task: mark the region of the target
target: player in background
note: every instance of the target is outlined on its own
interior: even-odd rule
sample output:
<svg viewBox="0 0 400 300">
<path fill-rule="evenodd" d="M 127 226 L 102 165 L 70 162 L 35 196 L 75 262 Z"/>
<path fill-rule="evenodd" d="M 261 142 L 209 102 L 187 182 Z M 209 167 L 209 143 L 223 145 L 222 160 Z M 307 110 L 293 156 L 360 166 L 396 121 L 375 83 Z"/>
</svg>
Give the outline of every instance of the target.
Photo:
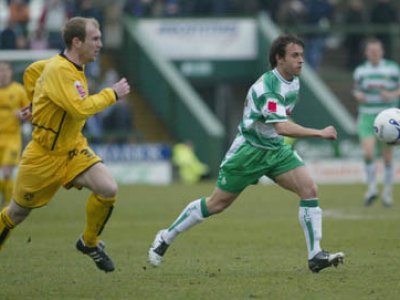
<svg viewBox="0 0 400 300">
<path fill-rule="evenodd" d="M 257 183 L 260 177 L 265 175 L 271 178 L 280 186 L 295 193 L 300 199 L 298 216 L 305 235 L 308 252 L 308 265 L 311 271 L 317 272 L 332 265 L 336 266 L 343 261 L 344 256 L 342 252 L 330 253 L 321 249 L 320 242 L 322 235 L 322 211 L 319 205 L 317 187 L 304 165 L 303 161 L 290 145 L 284 143 L 284 136 L 295 137 L 313 137 L 334 140 L 338 137 L 336 130 L 332 125 L 322 129 L 307 128 L 288 120 L 288 116 L 292 111 L 298 99 L 299 89 L 299 77 L 304 61 L 304 43 L 296 37 L 291 35 L 284 35 L 277 38 L 272 44 L 269 56 L 269 61 L 273 70 L 265 73 L 250 87 L 244 106 L 243 118 L 239 126 L 239 132 L 221 164 L 215 190 L 209 197 L 202 197 L 188 204 L 177 218 L 167 229 L 163 229 L 158 232 L 148 252 L 149 263 L 155 266 L 160 265 L 163 257 L 170 245 L 179 234 L 202 222 L 205 218 L 223 211 L 230 206 L 239 195 L 247 186 Z"/>
<path fill-rule="evenodd" d="M 374 134 L 374 130 L 373 126 L 374 120 L 378 113 L 387 108 L 398 107 L 400 80 L 400 70 L 399 66 L 396 62 L 385 59 L 383 45 L 378 39 L 371 38 L 366 41 L 365 48 L 366 61 L 355 69 L 353 76 L 354 80 L 354 86 L 353 93 L 354 97 L 358 103 L 358 134 L 362 148 L 365 167 L 366 178 L 368 187 L 364 199 L 365 206 L 369 206 L 378 198 L 378 192 L 376 175 L 375 154 L 377 143 L 377 139 Z M 392 147 L 381 142 L 381 150 L 384 164 L 382 204 L 386 207 L 392 206 L 393 200 L 392 192 L 393 180 L 393 162 Z"/>
<path fill-rule="evenodd" d="M 28 216 L 32 209 L 44 206 L 51 200 L 58 189 L 62 186 L 68 189 L 72 187 L 80 189 L 84 187 L 92 191 L 86 206 L 86 226 L 75 247 L 82 253 L 91 257 L 98 268 L 106 272 L 114 271 L 114 263 L 104 250 L 105 243 L 98 238 L 111 214 L 117 193 L 117 184 L 104 164 L 88 145 L 86 139 L 81 132 L 87 118 L 101 111 L 129 93 L 130 87 L 125 78 L 93 95 L 88 95 L 88 86 L 84 71 L 85 64 L 94 61 L 102 47 L 101 34 L 98 23 L 95 19 L 75 17 L 67 21 L 62 32 L 66 50 L 48 60 L 32 64 L 26 71 L 24 79 L 27 92 L 34 86 L 32 112 L 32 140 L 24 150 L 17 175 L 13 198 L 8 206 L 0 212 L 0 246 L 2 246 L 14 227 L 19 224 Z"/>
<path fill-rule="evenodd" d="M 23 86 L 20 83 L 13 81 L 13 72 L 11 64 L 9 62 L 1 61 L 0 64 L 0 166 L 1 172 L 0 183 L 1 203 L 1 207 L 5 206 L 10 202 L 14 183 L 13 174 L 14 170 L 17 165 L 20 158 L 22 145 L 21 128 L 21 123 L 22 119 L 21 114 L 21 110 L 29 104 L 29 102 Z"/>
</svg>

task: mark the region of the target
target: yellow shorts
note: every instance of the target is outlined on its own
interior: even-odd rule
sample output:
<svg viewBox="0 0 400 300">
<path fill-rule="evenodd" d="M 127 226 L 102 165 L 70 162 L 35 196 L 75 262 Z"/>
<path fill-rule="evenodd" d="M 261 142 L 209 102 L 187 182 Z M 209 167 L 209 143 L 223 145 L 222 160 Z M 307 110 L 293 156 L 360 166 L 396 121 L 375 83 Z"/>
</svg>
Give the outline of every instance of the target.
<svg viewBox="0 0 400 300">
<path fill-rule="evenodd" d="M 0 167 L 5 166 L 17 166 L 20 158 L 21 149 L 22 145 L 22 140 L 20 134 L 4 134 L 0 135 Z"/>
<path fill-rule="evenodd" d="M 88 145 L 86 141 L 80 144 L 74 149 L 66 153 L 60 154 L 51 154 L 51 152 L 43 148 L 35 142 L 31 141 L 24 150 L 19 167 L 14 188 L 13 198 L 20 206 L 25 207 L 34 208 L 44 206 L 49 202 L 60 187 L 72 188 L 72 182 L 76 177 L 95 164 L 101 162 L 101 158 L 95 154 L 93 150 Z"/>
</svg>

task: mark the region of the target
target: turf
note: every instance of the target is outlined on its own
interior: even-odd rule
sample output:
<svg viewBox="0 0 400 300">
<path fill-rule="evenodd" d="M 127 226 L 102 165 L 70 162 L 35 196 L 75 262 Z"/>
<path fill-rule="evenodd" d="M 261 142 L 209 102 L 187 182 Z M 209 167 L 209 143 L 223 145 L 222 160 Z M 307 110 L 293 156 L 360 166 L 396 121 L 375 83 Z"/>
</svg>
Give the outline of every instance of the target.
<svg viewBox="0 0 400 300">
<path fill-rule="evenodd" d="M 189 201 L 210 193 L 214 183 L 205 183 L 194 186 L 175 185 L 158 187 L 150 186 L 121 186 L 118 205 L 102 237 L 107 243 L 107 250 L 114 260 L 117 269 L 112 273 L 106 274 L 98 270 L 90 259 L 75 250 L 74 245 L 84 225 L 84 209 L 87 192 L 69 191 L 60 191 L 50 205 L 34 211 L 28 219 L 15 229 L 0 253 L 0 299 L 205 299 L 399 299 L 400 287 L 400 200 L 395 198 L 395 207 L 386 209 L 378 202 L 368 209 L 362 206 L 363 185 L 346 185 L 320 186 L 321 206 L 324 211 L 322 246 L 328 250 L 346 252 L 345 264 L 335 268 L 330 268 L 315 274 L 308 271 L 304 236 L 297 219 L 298 199 L 292 194 L 274 186 L 254 186 L 247 189 L 232 207 L 219 216 L 212 217 L 199 226 L 180 236 L 170 248 L 161 268 L 153 268 L 146 263 L 148 247 L 152 241 L 157 230 L 170 224 Z"/>
</svg>

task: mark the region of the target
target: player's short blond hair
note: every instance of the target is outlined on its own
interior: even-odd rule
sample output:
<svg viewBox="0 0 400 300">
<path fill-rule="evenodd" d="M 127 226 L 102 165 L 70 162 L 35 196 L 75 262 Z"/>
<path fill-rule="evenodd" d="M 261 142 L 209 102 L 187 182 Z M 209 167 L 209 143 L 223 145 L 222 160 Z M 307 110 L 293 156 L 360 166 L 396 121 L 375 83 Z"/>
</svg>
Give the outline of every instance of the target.
<svg viewBox="0 0 400 300">
<path fill-rule="evenodd" d="M 88 23 L 92 23 L 95 27 L 99 28 L 99 24 L 97 20 L 93 18 L 75 17 L 73 17 L 66 22 L 62 30 L 62 35 L 63 39 L 66 49 L 71 49 L 73 37 L 74 38 L 76 37 L 83 42 L 85 40 L 86 36 L 86 27 Z"/>
</svg>

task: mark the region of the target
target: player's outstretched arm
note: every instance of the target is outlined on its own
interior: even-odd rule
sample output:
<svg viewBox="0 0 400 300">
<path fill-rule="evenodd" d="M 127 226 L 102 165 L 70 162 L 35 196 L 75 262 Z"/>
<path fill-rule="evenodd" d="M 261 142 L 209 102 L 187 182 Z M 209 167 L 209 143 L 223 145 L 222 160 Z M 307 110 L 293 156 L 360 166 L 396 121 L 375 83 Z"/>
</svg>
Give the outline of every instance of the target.
<svg viewBox="0 0 400 300">
<path fill-rule="evenodd" d="M 298 138 L 303 137 L 314 137 L 333 140 L 337 139 L 337 132 L 334 126 L 329 126 L 322 129 L 317 129 L 304 127 L 300 125 L 290 121 L 282 122 L 273 123 L 275 129 L 279 135 Z"/>
</svg>

